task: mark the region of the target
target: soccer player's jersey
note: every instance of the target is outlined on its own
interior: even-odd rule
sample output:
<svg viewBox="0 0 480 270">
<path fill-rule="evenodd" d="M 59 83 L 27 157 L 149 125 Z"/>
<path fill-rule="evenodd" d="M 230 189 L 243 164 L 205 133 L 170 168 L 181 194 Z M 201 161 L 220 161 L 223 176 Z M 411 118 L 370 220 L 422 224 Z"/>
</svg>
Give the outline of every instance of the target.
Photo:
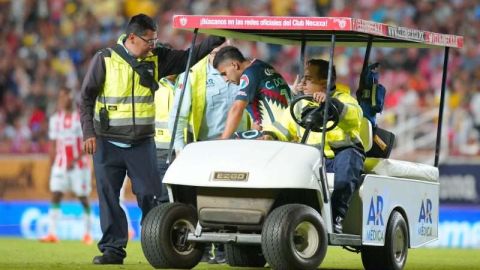
<svg viewBox="0 0 480 270">
<path fill-rule="evenodd" d="M 265 62 L 255 59 L 252 63 L 243 73 L 240 79 L 239 90 L 235 100 L 242 100 L 248 102 L 247 109 L 255 124 L 263 126 L 280 120 L 285 110 L 287 110 L 291 99 L 291 92 L 288 85 L 280 74 L 276 72 L 274 68 Z"/>
<path fill-rule="evenodd" d="M 72 113 L 57 112 L 49 119 L 49 139 L 56 141 L 56 154 L 53 166 L 66 170 L 68 164 L 76 160 L 74 166 L 79 169 L 88 168 L 88 158 L 85 154 L 82 159 L 78 159 L 82 153 L 82 131 L 79 113 L 76 111 L 70 112 Z"/>
</svg>

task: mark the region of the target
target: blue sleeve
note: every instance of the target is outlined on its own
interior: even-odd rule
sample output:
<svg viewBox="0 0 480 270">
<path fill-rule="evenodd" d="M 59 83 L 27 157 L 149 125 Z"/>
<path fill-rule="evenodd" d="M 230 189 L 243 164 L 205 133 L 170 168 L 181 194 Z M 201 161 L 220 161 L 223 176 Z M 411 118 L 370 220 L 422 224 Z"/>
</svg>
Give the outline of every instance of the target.
<svg viewBox="0 0 480 270">
<path fill-rule="evenodd" d="M 257 94 L 258 89 L 258 85 L 259 85 L 261 80 L 260 80 L 259 76 L 255 74 L 255 70 L 251 68 L 246 70 L 245 71 L 240 78 L 239 89 L 237 95 L 235 99 L 235 100 L 239 100 L 246 101 L 249 103 L 252 102 Z"/>
</svg>

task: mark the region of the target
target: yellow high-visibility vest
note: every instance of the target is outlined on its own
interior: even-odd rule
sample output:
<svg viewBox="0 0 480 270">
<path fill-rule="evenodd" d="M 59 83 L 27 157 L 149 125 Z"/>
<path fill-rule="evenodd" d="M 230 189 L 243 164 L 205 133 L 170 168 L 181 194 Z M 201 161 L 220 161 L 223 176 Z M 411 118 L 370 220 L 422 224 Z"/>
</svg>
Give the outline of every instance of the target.
<svg viewBox="0 0 480 270">
<path fill-rule="evenodd" d="M 199 134 L 202 121 L 204 116 L 204 112 L 206 103 L 206 83 L 207 75 L 208 57 L 209 56 L 205 57 L 192 67 L 189 74 L 190 78 L 189 80 L 191 87 L 191 110 L 189 116 L 189 130 L 193 135 L 193 141 L 197 141 Z"/>
<path fill-rule="evenodd" d="M 140 77 L 124 59 L 113 50 L 110 49 L 110 56 L 105 55 L 104 59 L 105 65 L 105 80 L 103 89 L 99 94 L 95 105 L 94 116 L 94 125 L 96 134 L 114 139 L 115 138 L 133 141 L 154 136 L 154 122 L 155 114 L 154 95 L 150 89 L 140 84 Z M 108 112 L 109 120 L 109 128 L 105 130 L 100 129 L 100 120 L 99 113 L 101 108 L 105 108 Z M 153 77 L 158 82 L 158 59 L 156 55 L 151 54 L 145 58 L 137 61 L 150 61 L 154 63 Z M 117 43 L 122 44 L 124 36 L 120 36 Z"/>
</svg>

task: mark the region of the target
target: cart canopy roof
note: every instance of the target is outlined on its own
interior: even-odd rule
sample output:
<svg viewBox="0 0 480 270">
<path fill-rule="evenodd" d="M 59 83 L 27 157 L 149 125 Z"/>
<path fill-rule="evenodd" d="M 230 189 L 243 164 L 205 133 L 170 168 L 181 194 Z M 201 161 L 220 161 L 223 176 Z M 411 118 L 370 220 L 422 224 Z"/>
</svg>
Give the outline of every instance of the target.
<svg viewBox="0 0 480 270">
<path fill-rule="evenodd" d="M 330 46 L 332 33 L 336 35 L 335 40 L 338 45 L 345 47 L 365 47 L 371 37 L 374 47 L 381 47 L 418 48 L 445 47 L 459 48 L 463 47 L 463 36 L 443 34 L 363 20 L 345 17 L 284 17 L 262 16 L 220 16 L 186 15 L 173 15 L 173 28 L 192 30 L 198 28 L 199 32 L 230 38 L 286 45 L 300 45 L 303 40 L 310 46 Z"/>
</svg>

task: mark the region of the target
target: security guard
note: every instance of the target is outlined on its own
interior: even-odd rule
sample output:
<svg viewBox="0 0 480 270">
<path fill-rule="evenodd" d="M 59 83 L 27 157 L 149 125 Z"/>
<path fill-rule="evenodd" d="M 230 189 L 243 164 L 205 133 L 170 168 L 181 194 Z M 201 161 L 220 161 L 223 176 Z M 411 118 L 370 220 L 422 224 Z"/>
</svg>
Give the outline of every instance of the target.
<svg viewBox="0 0 480 270">
<path fill-rule="evenodd" d="M 120 37 L 117 44 L 113 47 L 100 50 L 93 58 L 82 85 L 81 118 L 85 152 L 93 155 L 94 165 L 100 208 L 100 221 L 103 235 L 97 246 L 103 255 L 94 257 L 93 264 L 122 264 L 126 254 L 125 250 L 128 239 L 128 228 L 125 214 L 119 204 L 119 193 L 126 173 L 130 178 L 143 218 L 157 204 L 161 189 L 157 171 L 154 138 L 154 126 L 155 110 L 153 93 L 158 89 L 158 78 L 182 72 L 185 68 L 189 51 L 175 50 L 156 46 L 157 36 L 155 23 L 151 18 L 141 13 L 131 18 L 127 26 L 126 34 Z M 225 38 L 209 37 L 194 49 L 192 62 L 195 63 L 208 54 L 211 50 L 224 42 Z"/>
<path fill-rule="evenodd" d="M 360 136 L 360 127 L 362 116 L 362 110 L 355 98 L 350 95 L 350 89 L 344 85 L 335 85 L 336 76 L 335 67 L 333 67 L 332 83 L 333 87 L 330 92 L 331 96 L 330 100 L 339 110 L 340 121 L 336 128 L 326 133 L 326 141 L 324 153 L 326 157 L 326 171 L 335 173 L 334 186 L 334 190 L 331 198 L 334 226 L 334 232 L 341 233 L 343 228 L 342 222 L 347 212 L 353 193 L 360 183 L 360 176 L 363 169 L 363 162 L 365 158 L 364 150 Z M 326 100 L 326 93 L 328 69 L 328 61 L 316 59 L 312 59 L 307 62 L 303 79 L 303 93 L 313 95 L 315 101 L 321 103 Z M 301 138 L 304 131 L 293 120 L 289 114 L 284 116 L 282 123 L 284 128 L 267 130 L 273 132 L 278 139 L 286 141 L 290 138 L 295 138 L 298 142 Z M 321 133 L 310 133 L 307 144 L 321 144 Z"/>
</svg>

